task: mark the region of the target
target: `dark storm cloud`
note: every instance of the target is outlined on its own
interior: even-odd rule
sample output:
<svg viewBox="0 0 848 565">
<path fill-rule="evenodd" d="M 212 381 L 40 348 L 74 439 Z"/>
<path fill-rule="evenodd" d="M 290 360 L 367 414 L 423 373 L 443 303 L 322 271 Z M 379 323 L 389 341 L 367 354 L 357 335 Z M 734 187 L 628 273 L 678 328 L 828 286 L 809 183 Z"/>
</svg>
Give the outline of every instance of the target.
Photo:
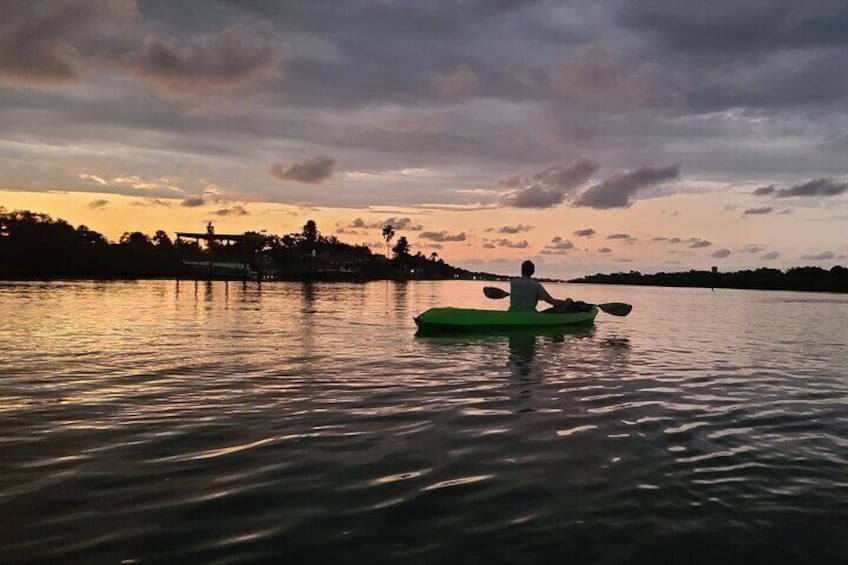
<svg viewBox="0 0 848 565">
<path fill-rule="evenodd" d="M 596 234 L 595 230 L 591 228 L 586 228 L 584 229 L 579 229 L 574 231 L 573 234 L 578 237 L 591 237 Z"/>
<path fill-rule="evenodd" d="M 467 240 L 465 232 L 461 232 L 457 234 L 450 234 L 445 231 L 431 232 L 433 231 L 426 231 L 419 234 L 419 239 L 425 239 L 437 242 L 459 242 Z"/>
<path fill-rule="evenodd" d="M 743 212 L 743 215 L 766 215 L 771 213 L 775 209 L 772 207 L 759 207 L 755 208 L 747 209 Z"/>
<path fill-rule="evenodd" d="M 507 234 L 515 234 L 532 230 L 535 226 L 529 225 L 519 224 L 514 226 L 505 226 L 498 228 L 488 228 L 484 231 L 489 232 Z"/>
<path fill-rule="evenodd" d="M 4 0 L 0 15 L 0 81 L 6 80 L 39 83 L 57 83 L 77 80 L 79 76 L 79 66 L 84 50 L 114 31 L 117 26 L 131 21 L 137 14 L 135 0 Z"/>
<path fill-rule="evenodd" d="M 840 0 L 822 0 L 817 2 L 801 3 L 790 0 L 747 0 L 742 7 L 736 0 L 715 0 L 694 9 L 691 4 L 674 0 L 644 0 L 624 3 L 620 12 L 620 21 L 633 31 L 649 34 L 671 49 L 691 53 L 732 53 L 737 56 L 750 56 L 781 49 L 797 49 L 842 46 L 848 44 L 848 34 L 844 25 L 848 18 L 848 5 Z"/>
<path fill-rule="evenodd" d="M 778 190 L 774 196 L 778 198 L 800 196 L 836 196 L 845 193 L 848 189 L 848 182 L 841 182 L 828 178 L 819 178 L 784 189 Z"/>
<path fill-rule="evenodd" d="M 802 256 L 802 260 L 808 260 L 819 261 L 830 260 L 835 258 L 835 254 L 831 251 L 824 251 L 817 254 L 807 254 Z"/>
<path fill-rule="evenodd" d="M 828 0 L 810 3 L 718 0 L 693 9 L 687 3 L 653 0 L 643 2 L 496 2 L 472 0 L 444 8 L 434 3 L 361 0 L 344 6 L 310 0 L 264 1 L 140 0 L 138 10 L 131 0 L 5 0 L 0 11 L 0 79 L 4 85 L 0 115 L 4 139 L 24 140 L 33 157 L 14 183 L 25 185 L 51 153 L 45 147 L 78 142 L 115 148 L 116 169 L 161 174 L 178 160 L 192 175 L 268 198 L 339 204 L 378 204 L 458 203 L 457 186 L 489 186 L 526 165 L 583 153 L 620 171 L 651 162 L 681 162 L 695 179 L 728 181 L 844 175 L 842 145 L 848 84 L 842 78 L 846 56 L 844 4 Z M 318 193 L 307 187 L 269 185 L 261 175 L 273 161 L 262 160 L 266 150 L 285 156 L 294 146 L 310 155 L 326 152 L 363 170 L 386 171 L 404 167 L 470 171 L 463 179 L 447 173 L 422 190 L 400 190 L 393 186 Z M 579 188 L 564 189 L 553 180 L 525 175 L 524 182 L 499 186 L 507 205 L 546 209 L 580 198 Z M 588 193 L 580 201 L 585 205 L 627 207 L 634 195 Z M 32 88 L 34 82 L 76 81 L 72 89 Z M 255 176 L 241 174 L 244 162 L 258 170 Z M 139 89 L 138 81 L 154 88 L 152 93 Z M 223 99 L 234 90 L 245 97 Z"/>
<path fill-rule="evenodd" d="M 770 185 L 769 186 L 757 188 L 753 193 L 754 195 L 759 196 L 769 195 L 774 194 L 776 190 L 774 186 Z"/>
<path fill-rule="evenodd" d="M 568 165 L 558 163 L 526 176 L 515 176 L 501 182 L 502 186 L 513 188 L 513 190 L 501 196 L 500 201 L 502 205 L 520 208 L 547 208 L 555 206 L 563 202 L 570 193 L 586 183 L 594 172 L 598 169 L 598 164 L 588 159 L 582 158 Z"/>
<path fill-rule="evenodd" d="M 206 91 L 216 88 L 237 88 L 253 82 L 276 79 L 280 75 L 282 62 L 282 49 L 275 45 L 251 39 L 234 30 L 225 30 L 216 36 L 193 44 L 148 35 L 139 49 L 125 58 L 127 66 L 145 81 L 155 87 L 174 92 Z"/>
<path fill-rule="evenodd" d="M 718 258 L 725 258 L 732 254 L 731 250 L 724 248 L 722 248 L 711 253 L 711 257 Z"/>
<path fill-rule="evenodd" d="M 328 179 L 332 176 L 336 163 L 334 159 L 322 155 L 318 155 L 300 162 L 289 164 L 284 163 L 272 165 L 271 174 L 279 180 L 288 181 L 293 181 L 310 184 L 319 184 Z"/>
<path fill-rule="evenodd" d="M 643 63 L 635 66 L 625 64 L 607 47 L 598 43 L 591 43 L 572 51 L 567 58 L 555 62 L 549 72 L 549 84 L 554 93 L 565 97 L 575 99 L 589 106 L 599 108 L 656 107 L 668 105 L 675 100 L 676 96 L 667 83 L 660 86 L 660 79 L 652 65 Z"/>
<path fill-rule="evenodd" d="M 599 209 L 606 209 L 618 207 L 627 207 L 631 205 L 630 197 L 640 190 L 661 183 L 679 178 L 679 167 L 675 165 L 661 168 L 643 167 L 627 173 L 618 173 L 591 187 L 582 194 L 575 202 L 575 206 L 584 206 Z"/>
</svg>

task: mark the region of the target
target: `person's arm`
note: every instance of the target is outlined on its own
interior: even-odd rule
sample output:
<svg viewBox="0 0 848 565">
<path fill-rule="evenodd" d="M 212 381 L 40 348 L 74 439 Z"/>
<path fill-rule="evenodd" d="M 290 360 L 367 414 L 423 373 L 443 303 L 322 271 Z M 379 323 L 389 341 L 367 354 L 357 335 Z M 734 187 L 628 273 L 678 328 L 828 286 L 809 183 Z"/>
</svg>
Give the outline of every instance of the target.
<svg viewBox="0 0 848 565">
<path fill-rule="evenodd" d="M 538 298 L 550 304 L 555 307 L 564 307 L 569 305 L 572 303 L 572 299 L 568 298 L 562 300 L 554 298 L 547 292 L 543 285 L 539 284 L 539 293 Z"/>
</svg>

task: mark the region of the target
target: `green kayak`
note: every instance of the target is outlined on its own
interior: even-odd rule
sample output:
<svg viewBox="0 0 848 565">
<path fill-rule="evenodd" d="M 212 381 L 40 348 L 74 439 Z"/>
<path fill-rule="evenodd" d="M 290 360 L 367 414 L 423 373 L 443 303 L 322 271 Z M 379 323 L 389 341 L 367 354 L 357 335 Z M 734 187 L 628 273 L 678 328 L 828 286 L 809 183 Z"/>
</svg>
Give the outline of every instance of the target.
<svg viewBox="0 0 848 565">
<path fill-rule="evenodd" d="M 452 332 L 505 330 L 528 328 L 552 328 L 592 323 L 598 312 L 598 307 L 592 307 L 588 312 L 568 313 L 514 312 L 499 310 L 471 309 L 446 307 L 442 308 L 431 308 L 414 319 L 419 329 L 429 331 Z"/>
</svg>

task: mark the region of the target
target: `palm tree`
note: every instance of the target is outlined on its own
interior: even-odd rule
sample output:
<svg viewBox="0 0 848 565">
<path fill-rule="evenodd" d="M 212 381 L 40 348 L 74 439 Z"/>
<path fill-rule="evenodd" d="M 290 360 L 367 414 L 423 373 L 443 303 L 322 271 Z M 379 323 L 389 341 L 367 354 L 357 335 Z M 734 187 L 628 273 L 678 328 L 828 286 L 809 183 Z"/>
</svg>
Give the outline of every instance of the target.
<svg viewBox="0 0 848 565">
<path fill-rule="evenodd" d="M 394 238 L 395 234 L 395 230 L 391 224 L 388 224 L 383 227 L 382 231 L 382 235 L 386 242 L 387 248 L 386 257 L 389 258 L 389 249 L 390 241 Z"/>
</svg>

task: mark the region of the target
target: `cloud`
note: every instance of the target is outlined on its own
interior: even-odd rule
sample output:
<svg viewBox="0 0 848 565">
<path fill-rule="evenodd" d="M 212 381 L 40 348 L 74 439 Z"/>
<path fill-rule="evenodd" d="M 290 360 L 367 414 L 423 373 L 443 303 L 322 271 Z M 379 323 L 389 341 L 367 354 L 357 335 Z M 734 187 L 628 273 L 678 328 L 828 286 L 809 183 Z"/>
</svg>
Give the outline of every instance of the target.
<svg viewBox="0 0 848 565">
<path fill-rule="evenodd" d="M 762 255 L 761 258 L 765 260 L 772 260 L 776 259 L 780 256 L 779 252 L 775 251 L 771 251 Z"/>
<path fill-rule="evenodd" d="M 88 207 L 93 210 L 105 208 L 109 201 L 104 199 L 96 199 L 89 202 Z"/>
<path fill-rule="evenodd" d="M 500 182 L 502 186 L 514 189 L 500 196 L 500 201 L 502 205 L 520 208 L 550 208 L 563 202 L 568 194 L 586 183 L 594 172 L 598 169 L 598 164 L 586 158 L 581 158 L 568 165 L 558 163 L 526 176 L 515 176 Z"/>
<path fill-rule="evenodd" d="M 833 179 L 827 178 L 819 178 L 785 189 L 778 190 L 774 196 L 778 198 L 801 196 L 822 196 L 826 197 L 839 195 L 848 191 L 848 182 L 839 182 Z"/>
<path fill-rule="evenodd" d="M 374 228 L 383 227 L 377 222 L 372 223 L 368 224 L 361 218 L 357 217 L 348 224 L 347 227 L 355 229 L 364 228 Z"/>
<path fill-rule="evenodd" d="M 824 251 L 817 254 L 811 254 L 803 255 L 802 259 L 806 260 L 821 261 L 826 260 L 830 260 L 835 258 L 835 254 L 830 251 Z"/>
<path fill-rule="evenodd" d="M 583 193 L 575 202 L 575 206 L 583 206 L 598 209 L 606 209 L 618 207 L 626 208 L 631 205 L 630 197 L 638 191 L 648 187 L 679 178 L 679 167 L 675 165 L 661 168 L 644 167 L 625 173 L 618 173 L 591 187 Z"/>
<path fill-rule="evenodd" d="M 483 243 L 482 247 L 486 249 L 495 249 L 496 247 L 497 246 L 493 243 L 489 242 L 484 242 L 486 243 Z"/>
<path fill-rule="evenodd" d="M 592 43 L 573 51 L 569 57 L 554 64 L 549 72 L 549 84 L 554 93 L 578 101 L 591 107 L 601 108 L 654 107 L 668 104 L 677 97 L 660 94 L 660 87 L 653 84 L 659 81 L 656 65 L 644 64 L 631 68 L 623 63 L 606 47 L 597 43 Z M 666 84 L 662 86 L 662 92 L 671 92 L 670 85 Z"/>
<path fill-rule="evenodd" d="M 612 253 L 612 249 L 611 249 L 607 247 L 601 247 L 597 249 L 598 253 L 607 254 L 608 254 Z"/>
<path fill-rule="evenodd" d="M 125 58 L 126 67 L 140 77 L 143 81 L 160 90 L 175 93 L 188 93 L 201 92 L 205 94 L 214 89 L 234 90 L 253 83 L 274 80 L 281 76 L 282 52 L 280 46 L 247 36 L 249 32 L 226 29 L 217 35 L 199 41 L 193 44 L 183 43 L 173 39 L 164 39 L 152 34 L 148 35 L 140 48 Z"/>
<path fill-rule="evenodd" d="M 480 79 L 478 75 L 471 70 L 468 66 L 464 64 L 447 71 L 433 73 L 429 76 L 428 83 L 432 91 L 439 97 L 449 99 L 459 99 L 474 95 L 478 90 L 480 86 Z"/>
<path fill-rule="evenodd" d="M 390 217 L 383 221 L 367 222 L 361 218 L 357 217 L 346 227 L 357 229 L 381 229 L 387 225 L 391 225 L 396 230 L 421 231 L 423 228 L 421 224 L 417 223 L 409 217 Z"/>
<path fill-rule="evenodd" d="M 514 226 L 505 226 L 498 228 L 488 228 L 484 231 L 489 232 L 507 234 L 515 234 L 532 230 L 535 226 L 529 225 L 519 224 Z"/>
<path fill-rule="evenodd" d="M 628 244 L 632 244 L 636 242 L 637 238 L 625 233 L 617 233 L 607 236 L 607 240 L 625 240 Z"/>
<path fill-rule="evenodd" d="M 541 254 L 565 254 L 570 250 L 574 249 L 575 245 L 571 241 L 564 239 L 560 236 L 555 236 L 545 247 L 541 252 Z"/>
<path fill-rule="evenodd" d="M 759 207 L 755 208 L 747 209 L 743 212 L 743 215 L 766 215 L 771 213 L 775 209 L 772 207 Z"/>
<path fill-rule="evenodd" d="M 755 244 L 749 244 L 739 250 L 741 252 L 754 254 L 752 253 L 759 253 L 765 251 L 765 248 Z"/>
<path fill-rule="evenodd" d="M 520 249 L 524 249 L 529 247 L 529 243 L 525 240 L 518 241 L 514 241 L 504 238 L 500 238 L 498 239 L 492 240 L 488 243 L 492 243 L 495 246 L 502 247 Z"/>
<path fill-rule="evenodd" d="M 332 176 L 336 164 L 336 160 L 322 155 L 318 155 L 297 163 L 287 164 L 282 163 L 273 165 L 271 169 L 271 174 L 279 180 L 288 181 L 293 181 L 310 184 L 319 184 L 328 179 Z"/>
<path fill-rule="evenodd" d="M 711 257 L 718 258 L 725 258 L 732 254 L 731 250 L 724 248 L 722 248 L 711 253 Z"/>
<path fill-rule="evenodd" d="M 180 206 L 187 207 L 197 207 L 202 206 L 206 203 L 202 197 L 196 196 L 188 197 L 184 199 L 180 202 Z"/>
<path fill-rule="evenodd" d="M 239 205 L 236 205 L 229 208 L 225 208 L 214 211 L 212 213 L 218 216 L 244 216 L 249 215 L 249 212 L 243 207 Z"/>
<path fill-rule="evenodd" d="M 591 237 L 595 235 L 596 231 L 591 228 L 586 228 L 584 229 L 579 229 L 574 231 L 573 234 L 578 237 Z"/>
<path fill-rule="evenodd" d="M 423 229 L 422 225 L 414 222 L 410 217 L 392 217 L 385 220 L 380 227 L 387 225 L 391 225 L 395 230 L 421 231 Z"/>
<path fill-rule="evenodd" d="M 338 226 L 335 231 L 335 233 L 340 235 L 344 234 L 351 235 L 364 235 L 366 232 L 361 232 L 354 229 L 349 228 L 342 226 Z"/>
<path fill-rule="evenodd" d="M 691 238 L 688 240 L 690 243 L 689 248 L 703 248 L 711 246 L 713 244 L 710 241 L 697 238 Z"/>
<path fill-rule="evenodd" d="M 133 201 L 130 205 L 137 206 L 154 206 L 171 207 L 174 203 L 171 201 L 164 200 L 157 198 L 145 198 L 147 199 Z"/>
<path fill-rule="evenodd" d="M 459 242 L 467 240 L 465 232 L 461 232 L 457 234 L 450 234 L 445 231 L 440 231 L 436 232 L 430 231 L 426 231 L 419 234 L 419 239 L 425 239 L 437 242 Z"/>
<path fill-rule="evenodd" d="M 818 178 L 783 189 L 778 189 L 773 186 L 762 187 L 755 190 L 753 194 L 759 196 L 771 195 L 776 198 L 799 197 L 830 197 L 840 195 L 848 191 L 848 182 L 841 182 L 831 178 Z M 782 210 L 781 214 L 786 213 Z"/>
<path fill-rule="evenodd" d="M 113 33 L 137 16 L 136 0 L 4 0 L 0 22 L 0 80 L 50 84 L 78 81 L 86 49 Z"/>
<path fill-rule="evenodd" d="M 184 191 L 176 182 L 174 179 L 167 177 L 151 177 L 140 175 L 121 175 L 107 178 L 89 173 L 82 173 L 78 175 L 80 179 L 88 182 L 93 183 L 99 187 L 108 187 L 118 193 L 132 194 L 136 194 L 140 191 L 163 195 L 167 195 L 170 193 L 183 193 Z"/>
</svg>

